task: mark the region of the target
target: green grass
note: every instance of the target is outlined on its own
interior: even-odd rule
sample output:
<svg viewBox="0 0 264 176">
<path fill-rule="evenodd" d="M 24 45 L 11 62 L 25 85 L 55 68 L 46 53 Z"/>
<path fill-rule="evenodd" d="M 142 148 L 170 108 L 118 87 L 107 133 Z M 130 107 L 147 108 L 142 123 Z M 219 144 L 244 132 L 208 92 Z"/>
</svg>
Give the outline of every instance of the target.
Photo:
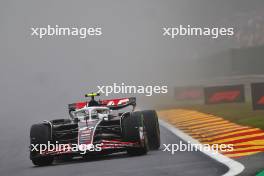
<svg viewBox="0 0 264 176">
<path fill-rule="evenodd" d="M 220 116 L 226 119 L 239 124 L 249 126 L 260 128 L 264 130 L 264 110 L 253 111 L 251 103 L 230 103 L 232 104 L 228 104 L 208 105 L 189 105 L 183 106 L 183 108 L 195 110 L 202 112 L 209 113 L 215 115 Z"/>
<path fill-rule="evenodd" d="M 257 176 L 264 176 L 264 171 L 261 172 L 256 175 Z"/>
</svg>

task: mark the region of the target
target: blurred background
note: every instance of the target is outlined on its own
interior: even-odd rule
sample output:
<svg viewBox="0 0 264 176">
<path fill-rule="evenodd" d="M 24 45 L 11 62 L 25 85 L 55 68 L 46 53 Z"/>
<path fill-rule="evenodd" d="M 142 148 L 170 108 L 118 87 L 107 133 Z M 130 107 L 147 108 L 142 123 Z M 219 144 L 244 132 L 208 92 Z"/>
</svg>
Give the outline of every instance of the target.
<svg viewBox="0 0 264 176">
<path fill-rule="evenodd" d="M 1 82 L 0 103 L 0 117 L 4 122 L 0 129 L 0 133 L 11 135 L 22 132 L 27 133 L 30 125 L 44 119 L 50 119 L 67 116 L 67 104 L 84 99 L 85 93 L 97 90 L 97 85 L 112 85 L 113 82 L 120 83 L 124 82 L 128 85 L 169 85 L 169 93 L 165 95 L 149 97 L 143 96 L 137 96 L 139 106 L 145 108 L 166 107 L 174 104 L 174 86 L 188 86 L 200 84 L 218 84 L 218 80 L 226 80 L 231 77 L 260 74 L 264 73 L 262 67 L 264 62 L 262 58 L 264 50 L 264 0 L 224 0 L 220 1 L 214 0 L 194 0 L 142 1 L 138 0 L 130 1 L 117 0 L 107 1 L 100 0 L 96 1 L 79 0 L 75 1 L 54 1 L 48 0 L 44 1 L 34 0 L 21 1 L 17 0 L 0 1 L 0 35 L 1 39 L 0 48 L 1 57 L 0 62 L 0 78 Z M 202 37 L 182 37 L 171 39 L 162 36 L 162 28 L 177 26 L 181 24 L 205 27 L 235 27 L 235 33 L 234 37 L 221 37 L 217 39 Z M 71 27 L 102 27 L 103 36 L 83 39 L 59 36 L 40 39 L 31 36 L 31 27 L 45 27 L 49 25 L 55 25 Z M 112 95 L 112 97 L 118 97 L 126 95 Z M 16 128 L 19 124 L 23 128 Z"/>
</svg>

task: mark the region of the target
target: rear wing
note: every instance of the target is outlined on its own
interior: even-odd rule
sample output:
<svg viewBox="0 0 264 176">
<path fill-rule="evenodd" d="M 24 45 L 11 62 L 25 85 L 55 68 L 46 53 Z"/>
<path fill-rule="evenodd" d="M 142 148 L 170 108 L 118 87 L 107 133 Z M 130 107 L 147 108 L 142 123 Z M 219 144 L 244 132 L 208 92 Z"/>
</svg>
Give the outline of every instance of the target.
<svg viewBox="0 0 264 176">
<path fill-rule="evenodd" d="M 129 98 L 114 99 L 106 100 L 100 100 L 99 102 L 101 106 L 105 106 L 109 108 L 109 109 L 116 110 L 124 108 L 128 106 L 133 106 L 134 109 L 136 105 L 136 99 L 135 97 L 131 97 Z"/>
<path fill-rule="evenodd" d="M 136 99 L 135 97 L 132 97 L 128 98 L 113 99 L 105 100 L 98 100 L 99 106 L 107 107 L 112 110 L 118 110 L 124 108 L 128 106 L 133 106 L 133 110 L 135 108 L 136 104 Z M 68 108 L 70 112 L 73 111 L 80 109 L 86 106 L 88 106 L 89 102 L 90 101 L 84 101 L 86 102 L 81 102 L 73 103 L 68 105 Z"/>
</svg>

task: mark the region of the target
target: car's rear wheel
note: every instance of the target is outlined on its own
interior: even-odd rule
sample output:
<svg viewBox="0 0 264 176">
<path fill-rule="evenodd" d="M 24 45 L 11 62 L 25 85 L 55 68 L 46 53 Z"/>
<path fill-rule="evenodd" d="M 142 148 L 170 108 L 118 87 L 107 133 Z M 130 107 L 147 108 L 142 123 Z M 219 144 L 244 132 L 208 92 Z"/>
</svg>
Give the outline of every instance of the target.
<svg viewBox="0 0 264 176">
<path fill-rule="evenodd" d="M 32 151 L 31 149 L 30 153 L 30 157 L 32 161 L 33 164 L 39 166 L 51 165 L 54 159 L 52 156 L 40 156 L 40 154 L 39 153 L 40 149 L 39 145 L 41 144 L 45 144 L 47 145 L 49 140 L 51 143 L 51 130 L 49 125 L 45 124 L 34 124 L 36 125 L 32 125 L 30 132 L 30 140 L 31 144 L 39 146 L 37 148 L 39 151 Z"/>
<path fill-rule="evenodd" d="M 144 124 L 144 120 L 143 116 L 141 112 L 132 112 L 127 116 L 122 119 L 122 130 L 123 140 L 127 142 L 138 142 L 140 146 L 141 147 L 131 147 L 127 148 L 127 151 L 129 155 L 143 155 L 147 153 L 148 151 L 148 140 L 146 132 L 146 129 Z"/>
<path fill-rule="evenodd" d="M 142 112 L 144 119 L 145 124 L 148 138 L 149 148 L 153 150 L 155 150 L 159 149 L 160 145 L 160 132 L 158 118 L 157 114 L 155 110 L 144 110 Z"/>
</svg>

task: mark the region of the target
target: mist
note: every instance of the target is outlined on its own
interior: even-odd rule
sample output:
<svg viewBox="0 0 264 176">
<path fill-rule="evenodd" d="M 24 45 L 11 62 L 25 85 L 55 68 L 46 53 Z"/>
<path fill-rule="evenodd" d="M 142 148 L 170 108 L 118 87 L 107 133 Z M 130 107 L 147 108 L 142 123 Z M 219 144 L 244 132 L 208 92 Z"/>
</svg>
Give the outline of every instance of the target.
<svg viewBox="0 0 264 176">
<path fill-rule="evenodd" d="M 13 125 L 14 121 L 23 121 L 25 126 L 44 119 L 51 119 L 58 116 L 66 117 L 67 113 L 67 104 L 77 101 L 84 100 L 84 94 L 93 91 L 97 91 L 97 85 L 110 85 L 115 82 L 120 83 L 124 82 L 129 85 L 169 85 L 169 98 L 173 95 L 173 86 L 179 86 L 202 78 L 198 74 L 201 68 L 196 65 L 203 56 L 235 46 L 233 40 L 228 40 L 188 37 L 182 37 L 175 39 L 170 39 L 162 37 L 162 27 L 183 24 L 198 25 L 202 27 L 206 26 L 229 25 L 236 28 L 237 24 L 230 23 L 229 19 L 236 18 L 236 14 L 253 10 L 262 5 L 264 1 L 245 1 L 237 0 L 229 1 L 195 0 L 163 1 L 123 1 L 119 0 L 111 1 L 32 1 L 1 1 L 0 8 L 1 63 L 0 67 L 1 93 L 0 91 L 1 120 L 5 121 L 7 125 L 2 127 L 1 131 Z M 98 37 L 90 37 L 83 39 L 68 37 L 52 37 L 40 39 L 31 36 L 31 27 L 44 27 L 48 25 L 91 27 L 97 26 L 102 28 L 103 35 Z M 143 108 L 145 102 L 149 102 L 148 107 L 152 107 L 151 98 L 140 96 L 137 103 Z M 120 97 L 118 94 L 110 97 Z M 151 97 L 157 101 L 158 97 Z"/>
</svg>

